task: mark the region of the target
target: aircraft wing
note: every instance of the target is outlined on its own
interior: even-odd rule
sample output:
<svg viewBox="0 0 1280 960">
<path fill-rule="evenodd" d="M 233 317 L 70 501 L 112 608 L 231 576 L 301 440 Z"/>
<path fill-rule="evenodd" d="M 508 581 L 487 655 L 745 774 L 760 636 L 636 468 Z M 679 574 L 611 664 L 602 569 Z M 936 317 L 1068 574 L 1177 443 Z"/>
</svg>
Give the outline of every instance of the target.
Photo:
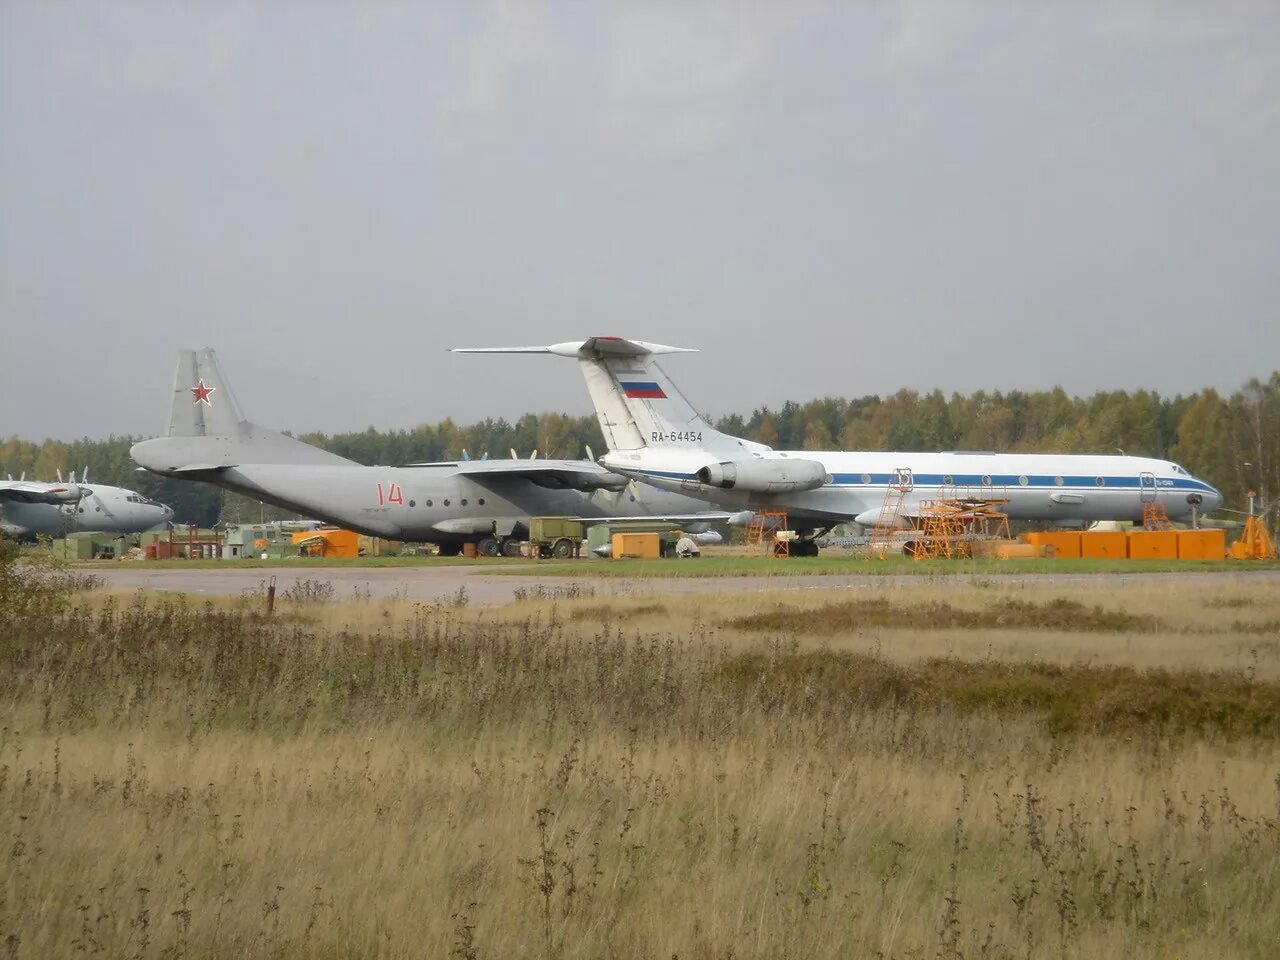
<svg viewBox="0 0 1280 960">
<path fill-rule="evenodd" d="M 523 480 L 550 489 L 572 489 L 581 491 L 608 490 L 623 490 L 630 481 L 625 477 L 585 460 L 512 460 L 472 460 L 456 462 L 413 464 L 408 466 L 423 469 L 446 468 L 476 481 L 511 479 Z"/>
<path fill-rule="evenodd" d="M 697 523 L 726 522 L 732 525 L 746 525 L 751 515 L 751 511 L 734 512 L 712 511 L 678 514 L 665 514 L 659 513 L 642 515 L 608 516 L 590 516 L 572 517 L 567 519 L 579 521 L 588 526 L 601 523 L 620 523 L 633 522 L 638 524 L 653 521 L 680 523 Z"/>
<path fill-rule="evenodd" d="M 47 483 L 19 480 L 0 480 L 0 500 L 8 500 L 29 503 L 60 504 L 76 502 L 83 496 L 91 492 L 74 483 Z"/>
</svg>

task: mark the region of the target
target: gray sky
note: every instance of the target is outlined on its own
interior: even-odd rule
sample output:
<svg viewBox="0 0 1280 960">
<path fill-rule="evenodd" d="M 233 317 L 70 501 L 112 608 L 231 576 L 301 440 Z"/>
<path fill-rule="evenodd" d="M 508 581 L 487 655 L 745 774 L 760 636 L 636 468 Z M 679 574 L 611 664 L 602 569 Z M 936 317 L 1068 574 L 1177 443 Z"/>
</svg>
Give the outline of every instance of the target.
<svg viewBox="0 0 1280 960">
<path fill-rule="evenodd" d="M 248 416 L 270 426 L 331 431 L 552 410 L 590 412 L 577 367 L 564 359 L 451 357 L 446 346 L 542 343 L 610 333 L 704 349 L 666 365 L 696 403 L 715 414 L 814 396 L 916 389 L 1153 387 L 1171 393 L 1212 385 L 1228 389 L 1280 366 L 1280 4 L 1272 3 L 1064 3 L 452 4 L 95 4 L 7 2 L 0 8 L 0 432 L 33 438 L 156 432 L 164 425 L 175 348 L 216 346 Z"/>
</svg>

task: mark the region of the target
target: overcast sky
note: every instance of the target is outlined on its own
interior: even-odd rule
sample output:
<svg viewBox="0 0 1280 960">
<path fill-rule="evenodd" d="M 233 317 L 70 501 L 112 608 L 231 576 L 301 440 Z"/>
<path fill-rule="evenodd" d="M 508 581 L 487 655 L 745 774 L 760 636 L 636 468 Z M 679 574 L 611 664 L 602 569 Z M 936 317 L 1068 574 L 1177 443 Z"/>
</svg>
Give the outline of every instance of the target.
<svg viewBox="0 0 1280 960">
<path fill-rule="evenodd" d="M 69 438 L 162 430 L 177 347 L 215 346 L 248 416 L 272 427 L 332 431 L 591 408 L 575 365 L 563 359 L 452 357 L 446 346 L 543 343 L 611 333 L 703 349 L 665 365 L 696 404 L 717 414 L 808 397 L 936 388 L 1154 388 L 1170 393 L 1235 386 L 1280 366 L 1280 3 L 779 3 L 85 4 L 12 1 L 0 4 L 0 435 Z"/>
</svg>

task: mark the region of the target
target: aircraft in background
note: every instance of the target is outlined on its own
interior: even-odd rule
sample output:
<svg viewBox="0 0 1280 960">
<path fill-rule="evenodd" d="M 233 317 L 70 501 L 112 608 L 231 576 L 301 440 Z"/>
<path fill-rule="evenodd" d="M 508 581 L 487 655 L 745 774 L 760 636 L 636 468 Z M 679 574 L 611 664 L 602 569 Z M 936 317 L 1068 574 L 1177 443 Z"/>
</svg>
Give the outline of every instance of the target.
<svg viewBox="0 0 1280 960">
<path fill-rule="evenodd" d="M 3 517 L 0 521 L 0 534 L 17 539 L 34 539 L 41 535 L 58 537 L 77 532 L 113 533 L 122 535 L 139 533 L 169 522 L 174 516 L 171 508 L 129 489 L 96 483 L 88 486 L 86 469 L 77 483 L 73 472 L 68 480 L 51 483 L 12 479 L 0 480 L 0 503 L 3 507 Z"/>
<path fill-rule="evenodd" d="M 941 499 L 1006 500 L 1000 509 L 1016 520 L 1046 521 L 1066 526 L 1099 520 L 1142 520 L 1146 503 L 1159 503 L 1173 520 L 1183 520 L 1219 507 L 1222 494 L 1175 463 L 1144 457 L 1044 454 L 777 451 L 765 445 L 717 432 L 692 406 L 655 360 L 655 356 L 698 351 L 612 337 L 597 337 L 547 346 L 456 349 L 460 353 L 541 353 L 578 360 L 610 452 L 598 461 L 609 469 L 663 489 L 678 491 L 741 509 L 787 511 L 789 522 L 803 537 L 791 552 L 817 554 L 815 539 L 836 524 L 851 521 L 870 527 L 882 522 L 888 491 L 901 491 L 901 507 L 894 520 L 903 527 L 916 525 L 923 501 Z"/>
<path fill-rule="evenodd" d="M 483 555 L 518 555 L 520 541 L 527 537 L 530 516 L 568 517 L 589 522 L 642 518 L 673 520 L 697 533 L 718 520 L 746 520 L 711 508 L 700 498 L 646 490 L 592 461 L 471 459 L 400 466 L 366 466 L 248 421 L 242 414 L 212 349 L 180 351 L 174 378 L 168 436 L 135 443 L 130 454 L 143 468 L 164 476 L 206 482 L 365 534 L 398 540 L 438 544 L 444 555 L 456 555 L 465 543 L 474 543 Z"/>
</svg>

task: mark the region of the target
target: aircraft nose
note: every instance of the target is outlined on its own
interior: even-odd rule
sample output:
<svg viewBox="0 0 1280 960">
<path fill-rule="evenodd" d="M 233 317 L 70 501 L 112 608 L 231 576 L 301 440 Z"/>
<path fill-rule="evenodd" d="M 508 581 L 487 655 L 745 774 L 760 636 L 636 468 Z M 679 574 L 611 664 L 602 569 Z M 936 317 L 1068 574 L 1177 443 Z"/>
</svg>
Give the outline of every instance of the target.
<svg viewBox="0 0 1280 960">
<path fill-rule="evenodd" d="M 1210 491 L 1205 498 L 1205 512 L 1209 512 L 1215 510 L 1223 504 L 1224 498 L 1220 491 L 1210 486 Z"/>
<path fill-rule="evenodd" d="M 163 508 L 164 519 L 167 521 L 172 520 L 174 516 L 174 512 L 172 508 L 166 505 Z"/>
<path fill-rule="evenodd" d="M 1205 489 L 1197 494 L 1191 496 L 1199 496 L 1198 508 L 1201 513 L 1209 513 L 1219 508 L 1224 501 L 1224 497 L 1217 489 L 1206 483 Z M 1191 497 L 1188 497 L 1188 501 L 1191 502 Z"/>
</svg>

